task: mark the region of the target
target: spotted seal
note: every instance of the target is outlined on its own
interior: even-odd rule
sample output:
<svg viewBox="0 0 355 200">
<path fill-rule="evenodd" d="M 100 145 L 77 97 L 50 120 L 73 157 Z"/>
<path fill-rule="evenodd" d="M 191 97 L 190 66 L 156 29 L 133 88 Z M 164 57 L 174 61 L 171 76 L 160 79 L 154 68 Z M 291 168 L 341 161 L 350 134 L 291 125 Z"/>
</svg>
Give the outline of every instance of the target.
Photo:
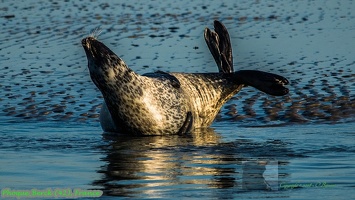
<svg viewBox="0 0 355 200">
<path fill-rule="evenodd" d="M 286 78 L 275 74 L 253 70 L 243 70 L 234 72 L 232 50 L 229 35 L 224 25 L 218 21 L 214 21 L 214 31 L 206 28 L 204 32 L 205 40 L 219 68 L 219 73 L 171 73 L 160 71 L 139 75 L 130 69 L 125 62 L 106 46 L 95 38 L 91 36 L 83 39 L 82 43 L 87 57 L 91 79 L 101 92 L 104 98 L 104 103 L 101 111 L 100 122 L 104 131 L 117 132 L 142 135 L 162 135 L 188 133 L 195 128 L 206 127 L 210 126 L 224 103 L 246 86 L 252 86 L 270 95 L 284 95 L 288 93 L 288 89 L 283 86 L 289 83 Z"/>
</svg>

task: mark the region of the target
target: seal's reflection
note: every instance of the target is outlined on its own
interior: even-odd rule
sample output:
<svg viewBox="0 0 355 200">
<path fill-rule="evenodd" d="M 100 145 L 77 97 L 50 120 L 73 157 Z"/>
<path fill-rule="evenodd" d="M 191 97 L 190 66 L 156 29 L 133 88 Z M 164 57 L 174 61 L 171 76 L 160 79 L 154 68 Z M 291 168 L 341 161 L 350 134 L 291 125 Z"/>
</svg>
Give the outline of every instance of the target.
<svg viewBox="0 0 355 200">
<path fill-rule="evenodd" d="M 112 137 L 108 134 L 104 134 L 104 138 L 109 142 L 109 146 L 105 149 L 107 156 L 101 159 L 107 163 L 97 172 L 102 174 L 102 179 L 94 182 L 94 185 L 103 187 L 103 190 L 106 195 L 112 195 L 125 196 L 146 195 L 152 198 L 164 197 L 168 194 L 176 194 L 183 190 L 199 190 L 210 191 L 209 189 L 231 188 L 234 190 L 242 189 L 242 181 L 243 171 L 253 168 L 243 168 L 243 163 L 251 158 L 255 159 L 259 157 L 264 157 L 263 151 L 270 150 L 270 145 L 256 143 L 249 140 L 240 140 L 230 143 L 223 143 L 219 134 L 215 133 L 213 129 L 203 129 L 188 135 L 159 136 L 155 137 L 127 137 L 129 136 Z M 273 152 L 285 153 L 285 144 L 274 147 Z M 272 159 L 278 155 L 267 155 Z"/>
</svg>

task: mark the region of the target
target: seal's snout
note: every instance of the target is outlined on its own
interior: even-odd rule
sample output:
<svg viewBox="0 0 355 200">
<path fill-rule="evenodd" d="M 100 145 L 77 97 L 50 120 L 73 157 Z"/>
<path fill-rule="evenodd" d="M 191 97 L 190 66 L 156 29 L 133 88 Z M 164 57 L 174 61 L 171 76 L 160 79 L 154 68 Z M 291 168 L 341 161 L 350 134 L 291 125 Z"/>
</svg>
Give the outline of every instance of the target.
<svg viewBox="0 0 355 200">
<path fill-rule="evenodd" d="M 83 38 L 81 42 L 84 49 L 88 57 L 92 57 L 96 59 L 101 59 L 103 60 L 108 59 L 109 56 L 116 57 L 118 56 L 113 52 L 105 45 L 99 41 L 94 38 L 95 37 L 90 36 L 90 37 Z"/>
<path fill-rule="evenodd" d="M 91 48 L 90 47 L 93 41 L 95 41 L 95 38 L 91 37 L 87 37 L 83 39 L 82 38 L 82 42 L 81 40 L 82 45 L 86 51 L 87 50 Z"/>
<path fill-rule="evenodd" d="M 85 38 L 81 40 L 81 42 L 86 54 L 90 71 L 94 72 L 98 69 L 103 69 L 101 70 L 105 71 L 108 69 L 113 68 L 126 67 L 126 66 L 122 60 L 112 51 L 105 45 L 93 37 L 91 36 Z"/>
<path fill-rule="evenodd" d="M 90 36 L 90 37 L 83 38 L 81 42 L 86 54 L 88 59 L 92 59 L 96 60 L 105 56 L 105 54 L 109 52 L 108 48 L 100 42 L 93 37 Z"/>
</svg>

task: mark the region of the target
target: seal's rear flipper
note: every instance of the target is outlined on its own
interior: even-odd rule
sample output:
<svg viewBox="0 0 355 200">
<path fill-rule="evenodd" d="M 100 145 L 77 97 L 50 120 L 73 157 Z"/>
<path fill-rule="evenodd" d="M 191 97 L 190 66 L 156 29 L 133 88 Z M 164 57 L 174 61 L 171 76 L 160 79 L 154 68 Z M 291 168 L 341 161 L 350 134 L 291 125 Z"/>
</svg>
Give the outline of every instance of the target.
<svg viewBox="0 0 355 200">
<path fill-rule="evenodd" d="M 220 22 L 216 20 L 214 22 L 214 27 L 215 31 L 211 31 L 209 28 L 205 28 L 204 35 L 205 40 L 209 49 L 213 56 L 216 62 L 219 69 L 219 72 L 226 73 L 231 73 L 234 71 L 233 68 L 233 60 L 231 44 L 229 35 L 227 30 L 224 25 Z"/>
<path fill-rule="evenodd" d="M 286 95 L 289 91 L 288 89 L 283 86 L 286 85 L 290 82 L 287 79 L 279 75 L 274 74 L 255 70 L 242 70 L 240 71 L 235 72 L 236 79 L 239 83 L 248 85 L 260 90 L 268 94 L 276 96 L 281 96 Z"/>
</svg>

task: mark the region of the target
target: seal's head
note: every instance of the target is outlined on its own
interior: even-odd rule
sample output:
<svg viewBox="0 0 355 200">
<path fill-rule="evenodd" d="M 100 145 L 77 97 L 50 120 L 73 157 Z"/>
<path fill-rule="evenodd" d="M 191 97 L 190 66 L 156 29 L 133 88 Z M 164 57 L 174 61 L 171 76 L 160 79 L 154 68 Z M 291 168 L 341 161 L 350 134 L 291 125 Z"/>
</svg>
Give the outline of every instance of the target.
<svg viewBox="0 0 355 200">
<path fill-rule="evenodd" d="M 102 43 L 97 40 L 93 37 L 87 37 L 82 40 L 82 46 L 83 46 L 86 53 L 89 64 L 90 70 L 97 70 L 97 68 L 107 68 L 113 66 L 111 62 L 116 62 L 121 59 L 113 52 L 106 46 Z"/>
<path fill-rule="evenodd" d="M 132 72 L 127 66 L 121 58 L 120 58 L 104 44 L 97 40 L 93 37 L 87 37 L 82 40 L 82 45 L 85 51 L 88 61 L 88 66 L 90 73 L 91 78 L 95 84 L 101 91 L 106 88 L 107 84 L 118 81 L 116 80 L 123 76 L 127 78 L 131 76 L 125 76 L 126 73 Z"/>
</svg>

